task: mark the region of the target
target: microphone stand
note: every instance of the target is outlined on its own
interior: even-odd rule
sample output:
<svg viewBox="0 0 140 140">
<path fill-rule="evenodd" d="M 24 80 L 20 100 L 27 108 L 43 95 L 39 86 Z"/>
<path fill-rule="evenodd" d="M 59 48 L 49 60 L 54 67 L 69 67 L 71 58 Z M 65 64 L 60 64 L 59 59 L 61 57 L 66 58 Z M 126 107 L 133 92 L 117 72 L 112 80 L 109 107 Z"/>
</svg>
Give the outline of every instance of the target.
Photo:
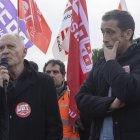
<svg viewBox="0 0 140 140">
<path fill-rule="evenodd" d="M 4 120 L 4 126 L 3 124 L 4 129 L 3 136 L 2 140 L 9 140 L 9 111 L 7 98 L 8 92 L 7 87 L 8 89 L 8 82 L 4 82 L 3 84 L 4 94 L 4 99 L 3 103 L 4 107 L 4 118 L 3 122 Z"/>
<path fill-rule="evenodd" d="M 8 93 L 7 88 L 8 90 L 8 82 L 9 81 L 5 80 L 3 82 L 3 89 L 4 95 L 2 95 L 3 97 L 3 111 L 4 115 L 3 113 L 4 118 L 0 118 L 2 119 L 0 120 L 3 126 L 3 130 L 2 131 L 3 135 L 2 136 L 2 140 L 8 140 L 9 138 L 9 109 L 7 97 Z M 7 58 L 1 58 L 0 61 L 0 66 L 4 66 L 7 70 L 8 68 L 8 62 Z"/>
<path fill-rule="evenodd" d="M 7 94 L 8 90 L 7 92 L 8 85 L 8 82 L 6 81 L 4 81 L 3 84 L 4 91 L 6 102 L 7 105 Z"/>
</svg>

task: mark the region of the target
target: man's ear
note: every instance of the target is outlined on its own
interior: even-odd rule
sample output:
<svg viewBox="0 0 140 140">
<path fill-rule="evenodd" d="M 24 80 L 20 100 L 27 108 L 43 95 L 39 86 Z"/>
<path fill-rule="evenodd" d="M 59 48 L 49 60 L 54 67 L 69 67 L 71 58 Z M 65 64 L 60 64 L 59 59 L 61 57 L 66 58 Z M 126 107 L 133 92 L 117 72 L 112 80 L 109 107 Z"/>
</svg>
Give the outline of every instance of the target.
<svg viewBox="0 0 140 140">
<path fill-rule="evenodd" d="M 24 58 L 27 54 L 27 48 L 23 48 L 23 56 Z"/>
<path fill-rule="evenodd" d="M 63 73 L 63 79 L 65 80 L 66 71 L 64 75 Z"/>
<path fill-rule="evenodd" d="M 133 34 L 133 30 L 131 29 L 127 29 L 125 32 L 125 36 L 126 40 L 130 40 L 131 39 Z"/>
</svg>

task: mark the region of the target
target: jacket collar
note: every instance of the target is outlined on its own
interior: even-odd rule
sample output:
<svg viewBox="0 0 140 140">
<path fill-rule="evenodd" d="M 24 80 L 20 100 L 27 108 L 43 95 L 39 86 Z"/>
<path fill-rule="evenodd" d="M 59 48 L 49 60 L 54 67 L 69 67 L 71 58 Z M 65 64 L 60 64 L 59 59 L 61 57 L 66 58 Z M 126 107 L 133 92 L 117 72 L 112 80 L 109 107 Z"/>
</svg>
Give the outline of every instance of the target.
<svg viewBox="0 0 140 140">
<path fill-rule="evenodd" d="M 36 84 L 34 83 L 38 80 L 36 78 L 37 72 L 35 72 L 35 70 L 31 67 L 30 66 L 29 62 L 26 60 L 24 60 L 24 66 L 25 66 L 24 70 L 17 80 L 16 79 L 16 84 L 14 80 L 12 83 L 12 84 L 15 83 L 15 87 L 13 84 L 13 86 L 15 89 L 15 96 L 19 96 L 18 95 L 25 92 L 27 88 L 29 88 L 34 84 Z"/>
</svg>

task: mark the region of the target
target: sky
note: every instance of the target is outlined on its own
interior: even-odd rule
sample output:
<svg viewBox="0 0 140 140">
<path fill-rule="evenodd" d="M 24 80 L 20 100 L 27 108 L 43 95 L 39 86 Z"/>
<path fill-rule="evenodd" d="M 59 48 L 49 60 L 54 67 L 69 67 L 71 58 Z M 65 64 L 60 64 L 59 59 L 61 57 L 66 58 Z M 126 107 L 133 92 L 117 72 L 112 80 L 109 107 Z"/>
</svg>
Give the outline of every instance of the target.
<svg viewBox="0 0 140 140">
<path fill-rule="evenodd" d="M 42 53 L 36 46 L 34 46 L 28 49 L 28 53 L 27 54 L 26 59 L 34 61 L 38 64 L 39 68 L 39 71 L 43 72 L 42 71 L 44 64 L 49 60 L 53 58 L 52 51 L 52 47 L 53 45 L 60 28 L 63 16 L 63 15 L 67 1 L 68 0 L 36 0 L 38 7 L 42 13 L 47 22 L 50 27 L 50 28 L 52 31 L 52 36 L 49 48 L 46 54 Z M 106 12 L 110 10 L 117 9 L 119 4 L 120 0 L 86 0 L 88 13 L 89 25 L 89 30 L 91 43 L 91 47 L 92 49 L 97 48 L 101 48 L 102 44 L 102 35 L 100 29 L 102 15 Z M 135 33 L 135 37 L 140 37 L 140 19 L 139 4 L 139 0 L 125 0 L 128 10 L 131 14 L 133 17 L 135 21 L 136 27 Z M 14 3 L 15 7 L 17 4 L 16 5 L 17 0 L 10 0 Z"/>
</svg>

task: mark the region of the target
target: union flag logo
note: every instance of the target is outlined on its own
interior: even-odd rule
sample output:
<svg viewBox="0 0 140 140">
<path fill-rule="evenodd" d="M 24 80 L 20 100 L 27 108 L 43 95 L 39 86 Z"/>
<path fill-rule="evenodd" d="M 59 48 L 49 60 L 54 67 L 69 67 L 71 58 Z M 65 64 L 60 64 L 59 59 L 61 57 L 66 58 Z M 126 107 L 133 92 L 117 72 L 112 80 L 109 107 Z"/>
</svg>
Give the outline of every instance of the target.
<svg viewBox="0 0 140 140">
<path fill-rule="evenodd" d="M 18 117 L 24 118 L 28 117 L 31 113 L 31 108 L 29 104 L 25 102 L 20 102 L 22 103 L 17 104 L 16 109 L 15 111 Z"/>
</svg>

